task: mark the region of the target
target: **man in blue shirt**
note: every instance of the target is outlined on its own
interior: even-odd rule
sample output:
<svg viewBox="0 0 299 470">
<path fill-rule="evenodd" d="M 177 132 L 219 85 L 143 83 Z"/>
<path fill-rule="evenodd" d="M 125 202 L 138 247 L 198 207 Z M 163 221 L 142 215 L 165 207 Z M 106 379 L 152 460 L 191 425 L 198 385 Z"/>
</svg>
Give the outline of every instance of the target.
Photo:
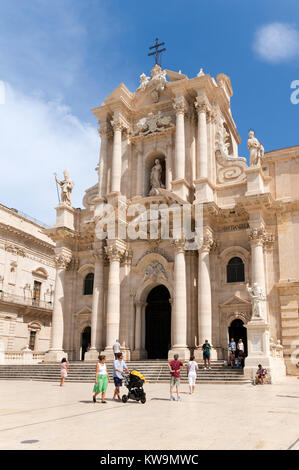
<svg viewBox="0 0 299 470">
<path fill-rule="evenodd" d="M 120 402 L 121 399 L 120 396 L 120 388 L 122 385 L 123 376 L 125 371 L 129 373 L 130 373 L 129 369 L 127 367 L 126 363 L 124 362 L 122 353 L 117 353 L 117 358 L 114 362 L 113 379 L 114 379 L 115 389 L 113 399 L 116 400 L 116 396 Z"/>
</svg>

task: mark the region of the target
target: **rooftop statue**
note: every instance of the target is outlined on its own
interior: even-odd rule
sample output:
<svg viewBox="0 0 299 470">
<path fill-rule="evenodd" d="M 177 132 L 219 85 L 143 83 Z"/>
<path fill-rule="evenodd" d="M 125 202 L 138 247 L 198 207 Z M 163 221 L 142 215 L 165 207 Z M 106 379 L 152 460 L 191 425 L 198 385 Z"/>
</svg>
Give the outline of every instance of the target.
<svg viewBox="0 0 299 470">
<path fill-rule="evenodd" d="M 71 206 L 71 195 L 74 185 L 73 181 L 69 178 L 69 174 L 67 169 L 64 172 L 64 180 L 60 181 L 55 175 L 55 179 L 56 181 L 61 187 L 61 203 L 64 204 Z"/>
</svg>

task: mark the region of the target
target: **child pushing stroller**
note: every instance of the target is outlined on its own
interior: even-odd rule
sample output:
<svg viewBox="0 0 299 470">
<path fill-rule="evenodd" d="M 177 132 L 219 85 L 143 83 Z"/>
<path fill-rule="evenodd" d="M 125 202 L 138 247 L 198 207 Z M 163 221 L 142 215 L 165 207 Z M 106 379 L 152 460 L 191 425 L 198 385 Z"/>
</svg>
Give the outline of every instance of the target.
<svg viewBox="0 0 299 470">
<path fill-rule="evenodd" d="M 139 401 L 144 404 L 146 401 L 146 394 L 143 389 L 143 385 L 146 381 L 143 375 L 139 372 L 135 370 L 134 370 L 130 372 L 130 374 L 125 377 L 125 386 L 126 386 L 128 390 L 128 394 L 124 394 L 122 397 L 122 402 L 125 403 L 129 400 L 127 399 L 132 399 L 136 401 Z"/>
</svg>

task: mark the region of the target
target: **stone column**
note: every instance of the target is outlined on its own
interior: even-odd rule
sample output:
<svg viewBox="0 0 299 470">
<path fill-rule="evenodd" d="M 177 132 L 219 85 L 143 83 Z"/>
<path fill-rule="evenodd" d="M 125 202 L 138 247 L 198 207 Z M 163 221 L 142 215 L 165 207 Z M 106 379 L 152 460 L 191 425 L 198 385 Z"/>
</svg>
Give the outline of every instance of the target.
<svg viewBox="0 0 299 470">
<path fill-rule="evenodd" d="M 110 262 L 108 284 L 107 306 L 106 325 L 106 343 L 105 354 L 108 359 L 114 359 L 112 347 L 116 339 L 119 339 L 120 311 L 120 261 L 125 251 L 121 243 L 117 242 L 105 248 Z"/>
<path fill-rule="evenodd" d="M 176 123 L 175 146 L 175 160 L 174 164 L 175 170 L 175 179 L 172 183 L 172 188 L 178 195 L 184 199 L 188 199 L 189 190 L 189 186 L 185 179 L 185 129 L 184 116 L 187 107 L 185 98 L 182 96 L 178 96 L 175 100 L 173 106 L 175 110 L 176 114 Z"/>
<path fill-rule="evenodd" d="M 176 98 L 173 106 L 175 110 L 176 114 L 176 124 L 175 147 L 175 179 L 180 180 L 185 178 L 185 135 L 184 118 L 184 114 L 186 109 L 186 105 L 184 97 L 180 96 L 181 97 Z"/>
<path fill-rule="evenodd" d="M 195 106 L 198 114 L 198 178 L 208 178 L 208 157 L 207 134 L 207 114 L 208 108 L 207 101 L 202 97 L 198 96 L 195 102 Z"/>
<path fill-rule="evenodd" d="M 198 150 L 197 179 L 195 182 L 196 190 L 196 199 L 200 202 L 204 202 L 208 201 L 213 200 L 213 191 L 208 181 L 208 147 L 207 124 L 207 114 L 210 110 L 206 96 L 198 96 L 195 102 L 195 106 L 198 114 L 198 121 L 197 140 Z"/>
<path fill-rule="evenodd" d="M 99 197 L 105 197 L 107 192 L 107 152 L 108 130 L 108 124 L 106 121 L 102 122 L 99 121 L 100 125 L 99 133 L 101 137 L 101 142 L 100 155 L 98 171 L 99 183 Z"/>
<path fill-rule="evenodd" d="M 196 352 L 197 359 L 202 359 L 202 354 L 201 347 L 206 339 L 212 344 L 212 297 L 211 290 L 210 267 L 210 251 L 216 247 L 216 244 L 213 239 L 211 234 L 210 234 L 203 238 L 203 243 L 201 247 L 198 251 L 199 255 L 198 260 L 198 344 L 199 348 Z M 215 350 L 211 350 L 211 358 L 215 359 Z"/>
<path fill-rule="evenodd" d="M 186 268 L 184 246 L 185 242 L 182 240 L 175 240 L 174 243 L 175 256 L 174 267 L 174 307 L 172 313 L 172 337 L 173 344 L 171 349 L 169 352 L 169 359 L 173 358 L 173 354 L 179 354 L 181 360 L 189 358 L 189 350 L 186 343 L 187 339 L 187 310 L 186 287 Z"/>
<path fill-rule="evenodd" d="M 45 356 L 45 362 L 59 362 L 63 357 L 67 357 L 67 355 L 63 350 L 64 317 L 63 319 L 64 309 L 64 293 L 65 271 L 71 260 L 72 255 L 68 249 L 64 248 L 58 251 L 56 257 L 55 255 L 56 270 L 55 289 L 52 318 L 51 339 L 51 345 L 49 350 Z"/>
<path fill-rule="evenodd" d="M 96 361 L 98 358 L 99 352 L 102 348 L 101 333 L 100 333 L 103 326 L 103 317 L 104 283 L 104 256 L 102 248 L 95 249 L 93 254 L 95 259 L 94 272 L 93 301 L 92 299 L 91 329 L 91 343 L 90 350 L 85 353 L 84 361 Z"/>
<path fill-rule="evenodd" d="M 111 123 L 114 131 L 113 146 L 112 164 L 111 185 L 111 193 L 120 193 L 121 180 L 122 158 L 122 134 L 123 124 L 120 118 L 119 113 L 114 113 L 114 117 Z"/>
<path fill-rule="evenodd" d="M 265 290 L 266 288 L 265 275 L 264 256 L 264 252 L 263 248 L 266 235 L 266 231 L 263 228 L 259 229 L 252 229 L 249 235 L 249 239 L 251 247 L 251 271 L 252 283 L 256 283 Z"/>
</svg>

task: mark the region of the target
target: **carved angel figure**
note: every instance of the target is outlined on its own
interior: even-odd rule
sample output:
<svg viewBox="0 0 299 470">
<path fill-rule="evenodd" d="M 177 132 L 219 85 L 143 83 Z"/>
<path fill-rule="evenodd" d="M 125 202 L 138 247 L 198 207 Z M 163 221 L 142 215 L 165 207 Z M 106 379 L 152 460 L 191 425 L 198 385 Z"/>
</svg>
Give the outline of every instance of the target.
<svg viewBox="0 0 299 470">
<path fill-rule="evenodd" d="M 266 300 L 265 292 L 264 291 L 262 287 L 261 287 L 255 282 L 252 286 L 253 287 L 249 287 L 249 285 L 247 282 L 246 288 L 248 292 L 252 299 L 253 305 L 253 306 L 252 318 L 263 318 L 263 306 L 262 302 Z"/>
<path fill-rule="evenodd" d="M 138 90 L 143 90 L 146 88 L 148 81 L 149 83 L 150 77 L 147 77 L 143 72 L 140 76 L 140 87 L 139 85 Z"/>
</svg>

